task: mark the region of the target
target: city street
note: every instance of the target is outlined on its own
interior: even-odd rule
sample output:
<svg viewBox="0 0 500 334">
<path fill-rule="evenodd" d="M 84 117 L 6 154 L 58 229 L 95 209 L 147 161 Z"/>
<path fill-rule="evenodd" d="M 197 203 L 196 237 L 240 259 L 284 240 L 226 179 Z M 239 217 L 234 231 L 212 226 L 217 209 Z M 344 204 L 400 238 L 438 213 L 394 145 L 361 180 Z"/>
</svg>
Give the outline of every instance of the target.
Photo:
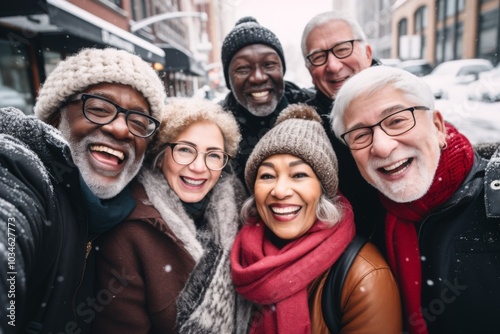
<svg viewBox="0 0 500 334">
<path fill-rule="evenodd" d="M 442 112 L 445 119 L 454 125 L 469 138 L 470 141 L 474 144 L 482 142 L 500 142 L 500 102 L 490 103 L 466 100 L 464 94 L 460 94 L 460 88 L 454 94 L 451 94 L 450 99 L 446 99 L 436 100 L 436 108 Z"/>
</svg>

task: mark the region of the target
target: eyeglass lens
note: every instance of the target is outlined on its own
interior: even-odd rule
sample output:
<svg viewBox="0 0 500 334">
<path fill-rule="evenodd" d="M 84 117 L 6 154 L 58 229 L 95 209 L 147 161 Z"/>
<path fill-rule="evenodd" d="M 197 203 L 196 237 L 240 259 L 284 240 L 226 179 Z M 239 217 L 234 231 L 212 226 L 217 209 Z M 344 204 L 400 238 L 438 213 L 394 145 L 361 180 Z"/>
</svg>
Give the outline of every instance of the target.
<svg viewBox="0 0 500 334">
<path fill-rule="evenodd" d="M 207 168 L 214 170 L 219 170 L 225 167 L 228 160 L 228 156 L 225 152 L 219 151 L 198 152 L 198 150 L 192 146 L 183 144 L 176 144 L 173 148 L 173 159 L 178 163 L 184 165 L 190 164 L 195 161 L 199 153 L 204 154 L 204 158 Z"/>
<path fill-rule="evenodd" d="M 87 95 L 84 100 L 83 111 L 86 117 L 92 122 L 103 125 L 112 122 L 116 117 L 119 112 L 124 112 L 126 115 L 126 121 L 130 132 L 136 136 L 145 137 L 150 136 L 156 129 L 156 124 L 148 116 L 141 112 L 137 111 L 129 111 L 101 98 Z"/>
<path fill-rule="evenodd" d="M 354 150 L 365 148 L 371 144 L 373 140 L 373 128 L 378 125 L 388 136 L 397 136 L 406 132 L 415 126 L 415 119 L 413 114 L 414 108 L 409 108 L 390 115 L 383 119 L 378 123 L 370 127 L 366 127 L 355 129 L 345 134 L 344 139 L 350 148 Z"/>
<path fill-rule="evenodd" d="M 318 66 L 325 64 L 328 58 L 330 50 L 336 58 L 341 59 L 345 58 L 351 55 L 353 51 L 353 46 L 354 40 L 352 41 L 348 41 L 344 42 L 334 45 L 331 49 L 319 51 L 312 54 L 308 57 L 312 64 Z"/>
</svg>

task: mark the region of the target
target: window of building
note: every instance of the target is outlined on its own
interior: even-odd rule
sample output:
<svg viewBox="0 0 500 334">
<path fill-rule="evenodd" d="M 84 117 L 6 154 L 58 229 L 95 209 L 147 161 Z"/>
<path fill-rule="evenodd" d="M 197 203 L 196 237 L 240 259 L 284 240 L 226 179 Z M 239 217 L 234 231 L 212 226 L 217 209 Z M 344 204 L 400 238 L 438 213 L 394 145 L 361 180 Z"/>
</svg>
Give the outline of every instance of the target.
<svg viewBox="0 0 500 334">
<path fill-rule="evenodd" d="M 463 24 L 461 21 L 458 25 L 457 23 L 456 32 L 456 36 L 455 34 L 456 39 L 455 48 L 455 59 L 462 59 L 463 57 Z"/>
<path fill-rule="evenodd" d="M 436 63 L 438 63 L 438 64 L 444 61 L 443 49 L 444 47 L 444 31 L 441 29 L 436 32 Z"/>
<path fill-rule="evenodd" d="M 499 45 L 499 27 L 500 23 L 499 16 L 499 9 L 497 9 L 481 14 L 479 18 L 478 40 L 477 45 L 477 57 L 483 58 L 491 60 L 494 64 L 498 63 L 499 57 L 498 53 L 500 48 Z"/>
<path fill-rule="evenodd" d="M 455 15 L 456 13 L 456 1 L 458 0 L 447 0 L 446 3 L 446 17 L 451 17 Z"/>
<path fill-rule="evenodd" d="M 425 6 L 421 6 L 423 7 L 418 8 L 416 12 L 415 13 L 415 33 L 421 33 L 427 26 L 427 7 Z"/>
<path fill-rule="evenodd" d="M 22 44 L 13 47 L 9 41 L 0 39 L 0 107 L 9 106 L 15 107 L 27 114 L 32 114 L 34 105 L 33 92 L 30 63 L 26 46 Z"/>
<path fill-rule="evenodd" d="M 147 17 L 147 11 L 146 4 L 145 0 L 132 0 L 131 4 L 132 6 L 132 17 L 134 21 L 138 21 L 143 19 Z"/>
<path fill-rule="evenodd" d="M 445 28 L 444 53 L 443 57 L 444 61 L 454 60 L 454 47 L 455 43 L 454 34 L 454 26 L 449 26 Z"/>
<path fill-rule="evenodd" d="M 414 22 L 415 26 L 414 28 L 415 34 L 420 36 L 420 53 L 419 58 L 424 58 L 425 54 L 426 45 L 425 44 L 426 41 L 425 36 L 425 27 L 426 29 L 428 23 L 427 20 L 427 7 L 425 6 L 421 6 L 423 7 L 418 8 L 414 16 Z"/>
<path fill-rule="evenodd" d="M 458 0 L 458 4 L 457 6 L 458 12 L 461 12 L 465 10 L 465 0 Z"/>
<path fill-rule="evenodd" d="M 402 49 L 403 45 L 402 47 L 401 41 L 402 37 L 407 35 L 408 33 L 408 22 L 406 18 L 403 19 L 398 22 L 398 57 L 402 57 L 400 56 L 405 53 Z"/>
<path fill-rule="evenodd" d="M 407 18 L 400 20 L 398 24 L 398 33 L 399 37 L 402 36 L 407 35 L 408 31 L 407 22 Z"/>
<path fill-rule="evenodd" d="M 445 1 L 447 0 L 437 0 L 437 7 L 436 5 L 437 11 L 437 21 L 441 21 L 445 19 Z"/>
</svg>

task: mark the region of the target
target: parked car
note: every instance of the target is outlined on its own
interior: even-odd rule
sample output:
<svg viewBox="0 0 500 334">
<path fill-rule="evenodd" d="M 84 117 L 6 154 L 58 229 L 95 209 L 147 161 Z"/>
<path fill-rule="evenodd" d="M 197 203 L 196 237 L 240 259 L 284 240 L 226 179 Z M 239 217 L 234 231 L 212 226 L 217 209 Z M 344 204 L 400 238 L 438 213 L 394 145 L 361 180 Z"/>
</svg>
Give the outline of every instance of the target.
<svg viewBox="0 0 500 334">
<path fill-rule="evenodd" d="M 489 102 L 493 102 L 500 101 L 500 62 L 494 69 L 481 73 L 480 74 L 479 80 L 472 83 L 467 86 L 467 95 L 468 99 L 472 100 Z"/>
<path fill-rule="evenodd" d="M 488 60 L 482 59 L 464 59 L 460 60 L 456 60 L 444 62 L 435 67 L 431 73 L 421 78 L 430 86 L 435 97 L 436 98 L 446 97 L 446 90 L 447 90 L 456 85 L 465 85 L 475 81 L 479 78 L 479 73 L 491 70 L 493 67 L 492 63 Z"/>
<path fill-rule="evenodd" d="M 0 107 L 14 107 L 19 109 L 26 113 L 28 112 L 28 105 L 25 99 L 22 94 L 12 88 L 0 85 Z"/>
<path fill-rule="evenodd" d="M 382 65 L 394 67 L 401 63 L 401 60 L 397 58 L 383 58 L 379 59 L 382 64 Z"/>
<path fill-rule="evenodd" d="M 421 77 L 430 74 L 433 69 L 433 66 L 426 60 L 422 59 L 419 59 L 415 60 L 409 60 L 401 62 L 396 65 L 397 68 L 400 68 L 405 70 L 417 76 Z"/>
</svg>

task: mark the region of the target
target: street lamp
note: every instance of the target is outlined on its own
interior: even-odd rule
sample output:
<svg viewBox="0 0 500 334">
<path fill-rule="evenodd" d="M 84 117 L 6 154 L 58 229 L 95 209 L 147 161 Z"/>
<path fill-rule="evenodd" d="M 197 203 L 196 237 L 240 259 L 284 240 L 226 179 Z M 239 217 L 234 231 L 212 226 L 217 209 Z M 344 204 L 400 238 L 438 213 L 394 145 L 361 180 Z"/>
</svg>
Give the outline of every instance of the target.
<svg viewBox="0 0 500 334">
<path fill-rule="evenodd" d="M 139 30 L 144 27 L 160 21 L 177 18 L 186 17 L 199 17 L 202 22 L 206 22 L 209 18 L 205 12 L 168 12 L 161 14 L 155 15 L 139 21 L 131 25 L 130 29 L 133 33 Z"/>
</svg>

